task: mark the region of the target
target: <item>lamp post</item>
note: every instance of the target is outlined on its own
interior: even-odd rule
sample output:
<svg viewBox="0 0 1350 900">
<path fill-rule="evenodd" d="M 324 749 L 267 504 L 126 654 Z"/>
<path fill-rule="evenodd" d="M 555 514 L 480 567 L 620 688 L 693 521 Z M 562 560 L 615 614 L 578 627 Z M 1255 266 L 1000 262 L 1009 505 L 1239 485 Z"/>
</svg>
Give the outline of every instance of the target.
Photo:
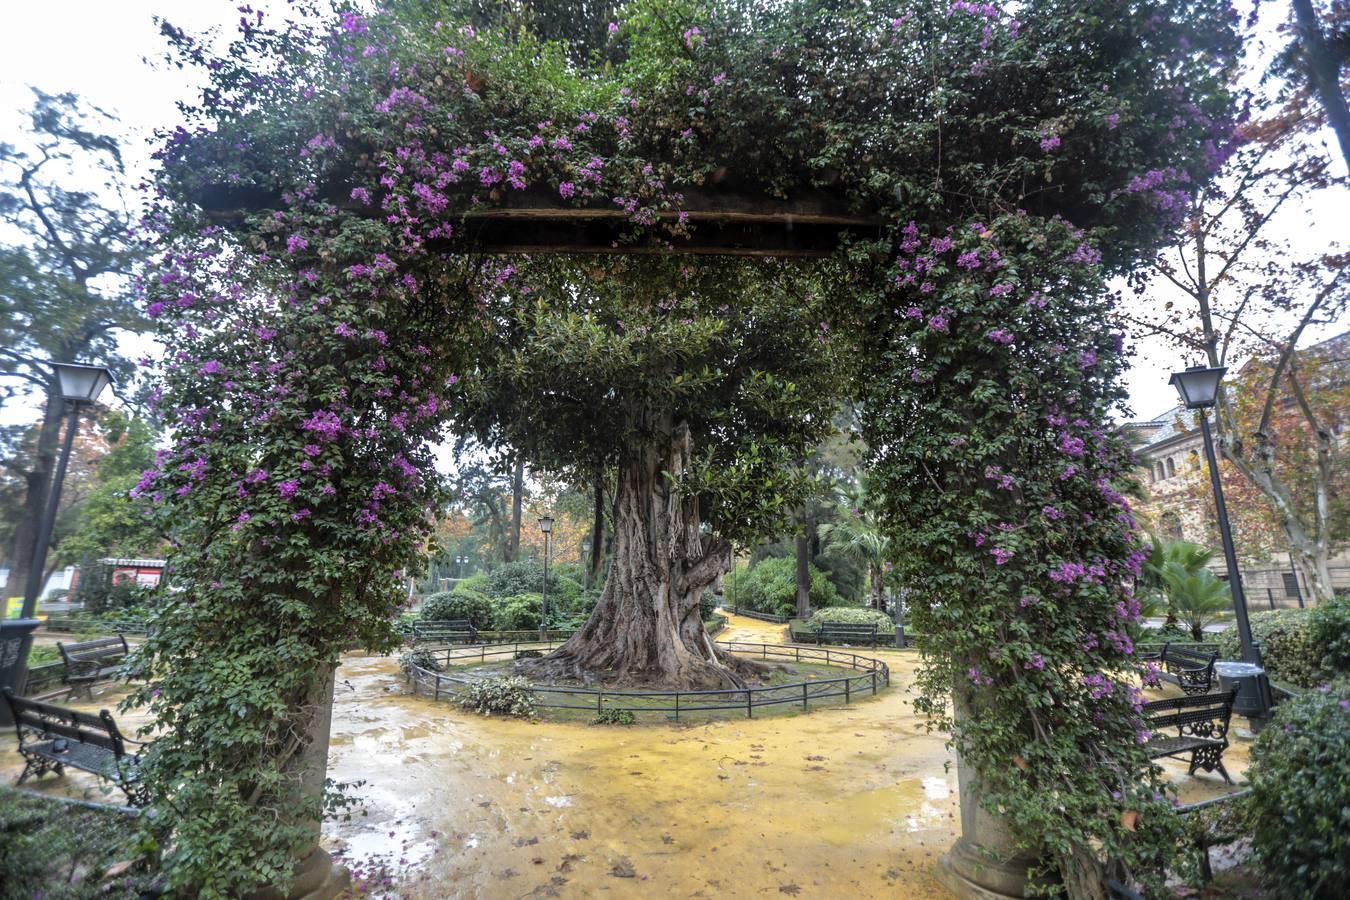
<svg viewBox="0 0 1350 900">
<path fill-rule="evenodd" d="M 468 561 L 468 557 L 463 555 L 456 555 L 455 560 L 457 567 L 457 578 L 463 579 L 463 567 Z"/>
<path fill-rule="evenodd" d="M 65 363 L 52 363 L 66 411 L 65 436 L 59 461 L 48 490 L 47 500 L 35 535 L 20 618 L 0 623 L 0 684 L 20 691 L 25 679 L 28 653 L 31 645 L 32 633 L 39 623 L 35 618 L 38 598 L 41 591 L 46 558 L 81 411 L 92 404 L 112 380 L 111 372 L 104 367 Z M 0 724 L 8 724 L 9 710 L 0 707 Z"/>
<path fill-rule="evenodd" d="M 539 638 L 541 642 L 546 641 L 546 624 L 548 612 L 547 596 L 548 584 L 548 576 L 550 549 L 550 539 L 554 519 L 546 515 L 538 519 L 538 525 L 544 537 L 545 544 L 544 553 L 543 582 L 541 594 L 541 612 L 539 630 Z"/>
<path fill-rule="evenodd" d="M 1259 651 L 1253 640 L 1248 617 L 1247 605 L 1224 499 L 1216 454 L 1206 411 L 1216 406 L 1218 388 L 1227 367 L 1210 368 L 1203 366 L 1193 366 L 1171 375 L 1169 383 L 1176 387 L 1185 408 L 1195 411 L 1199 420 L 1215 503 L 1216 514 L 1228 573 L 1241 649 L 1242 661 L 1256 667 L 1251 674 L 1256 676 L 1255 698 L 1251 698 L 1251 718 L 1263 721 L 1269 717 L 1270 699 Z"/>
<path fill-rule="evenodd" d="M 581 546 L 581 559 L 583 579 L 583 591 L 589 590 L 589 579 L 590 559 L 592 544 L 592 539 L 589 535 L 582 539 Z"/>
</svg>

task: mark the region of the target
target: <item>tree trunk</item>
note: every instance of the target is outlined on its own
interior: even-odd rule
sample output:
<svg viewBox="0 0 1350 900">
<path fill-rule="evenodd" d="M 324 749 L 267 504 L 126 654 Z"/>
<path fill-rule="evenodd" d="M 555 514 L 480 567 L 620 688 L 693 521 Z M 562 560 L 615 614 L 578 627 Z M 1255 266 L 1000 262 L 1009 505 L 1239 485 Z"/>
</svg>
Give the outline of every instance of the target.
<svg viewBox="0 0 1350 900">
<path fill-rule="evenodd" d="M 1305 68 L 1309 83 L 1326 113 L 1328 124 L 1336 135 L 1346 165 L 1350 167 L 1350 108 L 1341 89 L 1340 62 L 1327 43 L 1312 0 L 1293 0 L 1292 5 L 1303 50 Z"/>
<path fill-rule="evenodd" d="M 546 658 L 519 663 L 520 671 L 535 677 L 589 680 L 601 678 L 622 683 L 639 683 L 680 689 L 737 688 L 747 685 L 743 676 L 763 670 L 761 666 L 717 650 L 706 636 L 699 612 L 699 597 L 730 565 L 731 543 L 701 533 L 697 497 L 681 496 L 672 481 L 679 482 L 692 456 L 688 427 L 665 416 L 650 422 L 650 433 L 668 435 L 667 443 L 630 449 L 620 465 L 615 501 L 613 555 L 606 587 L 586 625 Z"/>
<path fill-rule="evenodd" d="M 590 583 L 597 584 L 601 573 L 604 557 L 604 508 L 605 486 L 604 478 L 602 473 L 597 473 L 593 482 L 594 510 L 590 558 L 588 562 Z"/>
<path fill-rule="evenodd" d="M 880 610 L 884 608 L 883 596 L 884 590 L 884 574 L 880 565 L 869 565 L 870 602 L 873 609 Z"/>
<path fill-rule="evenodd" d="M 21 517 L 15 528 L 4 597 L 23 596 L 35 546 L 37 533 L 48 499 L 63 423 L 63 404 L 56 386 L 49 385 L 43 419 L 40 426 L 32 467 L 24 476 L 25 490 Z"/>
<path fill-rule="evenodd" d="M 505 562 L 513 562 L 517 560 L 519 554 L 522 520 L 523 486 L 524 465 L 523 458 L 517 460 L 512 481 L 512 510 L 511 531 L 507 542 L 506 557 Z"/>
<path fill-rule="evenodd" d="M 810 564 L 809 541 L 806 534 L 797 536 L 795 545 L 796 557 L 795 577 L 796 585 L 796 616 L 800 619 L 806 619 L 810 617 Z"/>
</svg>

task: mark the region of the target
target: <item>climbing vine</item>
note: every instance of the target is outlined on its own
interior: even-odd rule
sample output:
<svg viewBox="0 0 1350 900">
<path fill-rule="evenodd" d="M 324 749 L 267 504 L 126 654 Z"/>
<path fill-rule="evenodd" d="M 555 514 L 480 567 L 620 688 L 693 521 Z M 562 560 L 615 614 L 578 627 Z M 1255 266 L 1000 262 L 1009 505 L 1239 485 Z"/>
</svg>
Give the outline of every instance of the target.
<svg viewBox="0 0 1350 900">
<path fill-rule="evenodd" d="M 873 471 L 928 635 L 922 705 L 948 727 L 946 695 L 980 714 L 960 721 L 955 743 L 1027 850 L 1074 885 L 1090 882 L 1106 859 L 1146 879 L 1170 859 L 1173 837 L 1160 787 L 1142 755 L 1125 628 L 1138 611 L 1124 586 L 1138 558 L 1127 505 L 1118 493 L 1127 455 L 1103 424 L 1118 396 L 1122 348 L 1105 326 L 1105 279 L 1156 245 L 1187 195 L 1228 152 L 1233 13 L 1224 2 L 1108 2 L 828 4 L 633 0 L 602 23 L 562 2 L 497 6 L 403 1 L 370 12 L 290 3 L 280 24 L 246 4 L 235 39 L 221 50 L 164 22 L 173 63 L 203 67 L 211 83 L 183 127 L 165 135 L 146 220 L 146 302 L 167 346 L 159 405 L 176 438 L 138 488 L 173 536 L 179 584 L 144 651 L 151 677 L 130 702 L 148 704 L 162 727 L 146 766 L 174 882 L 224 896 L 264 883 L 284 884 L 318 801 L 301 763 L 329 669 L 344 645 L 387 648 L 402 576 L 416 568 L 438 490 L 428 452 L 495 331 L 487 300 L 536 290 L 523 266 L 474 254 L 473 210 L 507 202 L 622 210 L 628 227 L 616 244 L 672 245 L 690 230 L 688 196 L 732 191 L 788 198 L 821 191 L 882 218 L 873 235 L 849 239 L 829 265 L 829 331 L 862 355 Z"/>
</svg>

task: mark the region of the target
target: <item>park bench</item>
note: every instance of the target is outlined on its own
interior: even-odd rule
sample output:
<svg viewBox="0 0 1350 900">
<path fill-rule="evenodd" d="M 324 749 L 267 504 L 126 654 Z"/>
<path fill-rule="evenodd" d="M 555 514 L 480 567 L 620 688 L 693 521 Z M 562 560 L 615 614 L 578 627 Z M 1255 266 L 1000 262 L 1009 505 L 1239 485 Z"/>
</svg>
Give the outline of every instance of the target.
<svg viewBox="0 0 1350 900">
<path fill-rule="evenodd" d="M 1208 693 L 1212 682 L 1215 661 L 1218 653 L 1201 651 L 1173 646 L 1170 642 L 1164 644 L 1162 650 L 1156 654 L 1140 654 L 1139 660 L 1158 660 L 1166 670 L 1159 673 L 1159 677 L 1175 683 L 1188 695 L 1202 695 Z"/>
<path fill-rule="evenodd" d="M 115 783 L 125 793 L 131 806 L 142 806 L 148 801 L 139 779 L 139 755 L 127 752 L 126 743 L 139 744 L 122 735 L 109 712 L 103 709 L 96 715 L 17 696 L 6 686 L 3 693 L 12 715 L 19 741 L 18 749 L 27 762 L 15 785 L 22 785 L 28 777 L 39 777 L 51 771 L 63 776 L 66 766 L 88 772 Z"/>
<path fill-rule="evenodd" d="M 1222 763 L 1222 753 L 1228 746 L 1227 735 L 1237 688 L 1226 692 L 1166 699 L 1146 703 L 1142 708 L 1146 728 L 1153 734 L 1144 747 L 1152 759 L 1190 754 L 1189 774 L 1194 774 L 1198 767 L 1210 772 L 1217 769 L 1228 784 L 1233 784 Z M 1178 729 L 1175 737 L 1159 733 L 1172 728 Z"/>
<path fill-rule="evenodd" d="M 413 634 L 414 642 L 428 641 L 447 642 L 462 642 L 471 643 L 477 640 L 477 631 L 471 620 L 463 619 L 461 620 L 439 620 L 417 621 L 413 623 Z"/>
<path fill-rule="evenodd" d="M 877 624 L 821 622 L 817 627 L 816 634 L 816 640 L 818 644 L 866 644 L 870 646 L 875 646 L 877 642 Z"/>
<path fill-rule="evenodd" d="M 88 698 L 92 700 L 92 685 L 100 680 L 114 676 L 120 672 L 122 663 L 130 651 L 124 634 L 79 642 L 58 642 L 57 647 L 65 666 L 64 680 L 72 689 L 72 695 L 82 689 Z"/>
</svg>

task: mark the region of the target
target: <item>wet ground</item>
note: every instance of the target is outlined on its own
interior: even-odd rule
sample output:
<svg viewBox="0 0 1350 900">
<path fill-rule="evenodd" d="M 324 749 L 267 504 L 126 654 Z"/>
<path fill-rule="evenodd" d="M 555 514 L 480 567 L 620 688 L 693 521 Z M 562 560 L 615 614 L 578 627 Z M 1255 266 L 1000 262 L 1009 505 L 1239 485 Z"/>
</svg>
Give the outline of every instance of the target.
<svg viewBox="0 0 1350 900">
<path fill-rule="evenodd" d="M 892 669 L 892 689 L 847 707 L 813 709 L 809 714 L 694 724 L 645 724 L 630 728 L 484 718 L 410 693 L 393 659 L 351 656 L 339 668 L 328 774 L 339 781 L 364 780 L 365 816 L 325 826 L 325 843 L 345 855 L 367 887 L 405 898 L 630 897 L 729 897 L 910 898 L 950 896 L 933 879 L 933 863 L 958 835 L 955 771 L 941 736 L 926 734 L 907 693 L 917 655 L 878 649 Z M 1185 803 L 1231 791 L 1217 774 L 1187 777 L 1184 763 L 1165 761 Z M 734 616 L 720 639 L 780 643 L 784 628 Z M 94 790 L 88 778 L 42 779 L 33 787 L 80 795 Z M 1250 742 L 1239 735 L 1224 757 L 1230 772 L 1240 782 Z M 13 778 L 22 766 L 10 736 L 0 746 L 0 777 Z M 92 706 L 114 707 L 120 691 L 100 696 Z M 138 722 L 134 714 L 117 715 L 128 734 Z"/>
</svg>

